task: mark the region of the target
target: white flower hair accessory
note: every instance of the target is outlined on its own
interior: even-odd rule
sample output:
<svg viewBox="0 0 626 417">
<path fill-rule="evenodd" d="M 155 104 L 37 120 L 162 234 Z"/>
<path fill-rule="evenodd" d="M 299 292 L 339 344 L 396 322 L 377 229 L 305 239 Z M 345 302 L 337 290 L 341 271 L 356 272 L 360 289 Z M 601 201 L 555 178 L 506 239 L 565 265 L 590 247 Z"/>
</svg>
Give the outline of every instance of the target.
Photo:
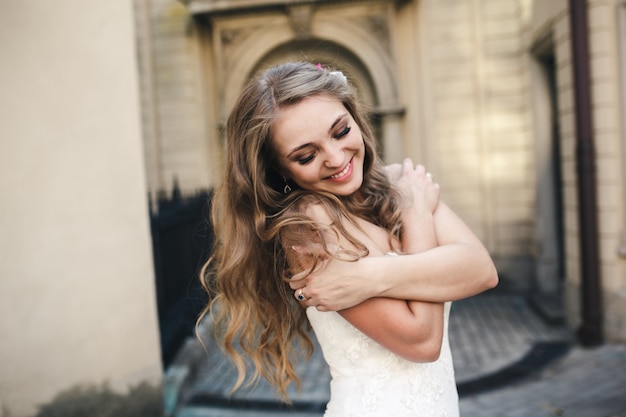
<svg viewBox="0 0 626 417">
<path fill-rule="evenodd" d="M 339 77 L 344 84 L 348 84 L 348 81 L 346 76 L 340 71 L 331 71 L 330 70 L 329 75 Z M 315 66 L 318 68 L 322 70 L 324 70 L 320 62 Z"/>
<path fill-rule="evenodd" d="M 328 73 L 331 74 L 329 75 L 340 77 L 340 78 L 344 84 L 347 84 L 348 82 L 347 77 L 340 71 L 333 71 Z"/>
</svg>

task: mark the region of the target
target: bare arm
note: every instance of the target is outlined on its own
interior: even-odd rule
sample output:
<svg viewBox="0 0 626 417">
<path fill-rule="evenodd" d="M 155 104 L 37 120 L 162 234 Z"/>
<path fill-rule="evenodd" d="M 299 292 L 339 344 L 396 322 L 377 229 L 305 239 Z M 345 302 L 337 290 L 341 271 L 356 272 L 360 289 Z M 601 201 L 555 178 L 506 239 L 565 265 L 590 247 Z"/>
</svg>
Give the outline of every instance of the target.
<svg viewBox="0 0 626 417">
<path fill-rule="evenodd" d="M 496 286 L 498 281 L 497 272 L 492 260 L 484 246 L 464 222 L 441 200 L 433 215 L 435 234 L 439 246 L 423 252 L 397 257 L 367 257 L 353 263 L 338 262 L 333 260 L 327 260 L 324 266 L 305 278 L 304 274 L 295 276 L 291 284 L 293 290 L 306 286 L 307 305 L 317 307 L 320 311 L 339 310 L 353 306 L 371 297 L 387 297 L 408 300 L 417 300 L 435 302 L 443 302 L 465 298 L 479 293 Z"/>
<path fill-rule="evenodd" d="M 434 215 L 436 235 L 440 246 L 424 252 L 391 260 L 386 264 L 371 262 L 367 259 L 363 259 L 362 267 L 371 272 L 367 279 L 373 293 L 391 297 L 403 297 L 432 301 L 450 301 L 471 296 L 496 286 L 498 281 L 497 272 L 487 251 L 482 244 L 462 221 L 445 205 L 441 203 Z M 391 280 L 380 279 L 385 275 L 395 277 Z"/>
</svg>

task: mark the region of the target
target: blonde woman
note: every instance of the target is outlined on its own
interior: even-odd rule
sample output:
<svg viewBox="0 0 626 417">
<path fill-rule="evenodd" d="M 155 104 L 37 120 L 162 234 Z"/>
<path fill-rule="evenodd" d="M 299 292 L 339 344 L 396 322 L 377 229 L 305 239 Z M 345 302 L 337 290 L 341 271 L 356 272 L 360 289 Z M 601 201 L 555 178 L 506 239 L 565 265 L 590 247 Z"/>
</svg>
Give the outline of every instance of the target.
<svg viewBox="0 0 626 417">
<path fill-rule="evenodd" d="M 211 313 L 219 339 L 236 364 L 240 377 L 235 388 L 243 383 L 248 358 L 254 364 L 255 378 L 262 374 L 285 397 L 288 384 L 299 381 L 293 367 L 301 352 L 310 351 L 309 325 L 314 329 L 332 373 L 331 398 L 324 416 L 458 416 L 458 400 L 447 334 L 447 322 L 451 300 L 478 293 L 497 284 L 496 271 L 487 252 L 470 230 L 439 198 L 439 188 L 422 166 L 414 167 L 411 161 L 385 169 L 379 162 L 372 132 L 346 79 L 341 74 L 304 63 L 287 63 L 269 69 L 244 89 L 227 121 L 227 168 L 220 188 L 216 191 L 212 215 L 216 238 L 215 253 L 204 269 L 203 282 L 213 299 L 203 314 Z"/>
</svg>

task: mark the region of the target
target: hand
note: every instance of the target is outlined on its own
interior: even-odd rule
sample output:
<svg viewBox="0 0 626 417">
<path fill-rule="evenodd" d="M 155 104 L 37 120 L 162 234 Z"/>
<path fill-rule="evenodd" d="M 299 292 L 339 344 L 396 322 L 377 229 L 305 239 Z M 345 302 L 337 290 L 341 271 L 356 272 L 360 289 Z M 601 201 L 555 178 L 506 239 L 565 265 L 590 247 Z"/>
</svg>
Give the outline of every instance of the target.
<svg viewBox="0 0 626 417">
<path fill-rule="evenodd" d="M 362 264 L 367 258 L 354 262 L 341 261 L 328 257 L 312 274 L 307 270 L 293 276 L 289 286 L 295 291 L 294 296 L 305 306 L 313 306 L 322 311 L 335 311 L 345 309 L 358 304 L 371 297 L 371 294 L 366 293 L 365 276 L 359 273 Z M 298 299 L 301 294 L 302 300 Z"/>
<path fill-rule="evenodd" d="M 388 168 L 390 175 L 390 179 L 394 184 L 402 196 L 402 205 L 403 215 L 414 215 L 433 214 L 439 204 L 440 190 L 439 185 L 433 181 L 432 175 L 426 171 L 424 166 L 419 164 L 414 168 L 411 159 L 405 159 L 401 167 L 393 165 Z"/>
<path fill-rule="evenodd" d="M 394 163 L 396 164 L 391 164 L 384 167 L 387 173 L 389 180 L 392 184 L 395 184 L 402 174 L 402 169 L 403 165 L 398 163 Z"/>
</svg>

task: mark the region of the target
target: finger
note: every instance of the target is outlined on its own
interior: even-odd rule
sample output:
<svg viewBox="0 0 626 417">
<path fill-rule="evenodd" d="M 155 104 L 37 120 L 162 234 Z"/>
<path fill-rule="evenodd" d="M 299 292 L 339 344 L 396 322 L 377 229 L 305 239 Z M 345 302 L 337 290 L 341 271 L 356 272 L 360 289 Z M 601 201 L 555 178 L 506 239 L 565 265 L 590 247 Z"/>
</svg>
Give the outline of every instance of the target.
<svg viewBox="0 0 626 417">
<path fill-rule="evenodd" d="M 401 176 L 402 172 L 402 165 L 398 163 L 394 163 L 396 164 L 391 164 L 387 166 L 385 166 L 385 169 L 390 180 L 390 181 L 394 182 Z"/>
<path fill-rule="evenodd" d="M 299 245 L 292 245 L 290 249 L 295 252 L 302 255 L 310 255 L 318 251 L 318 249 L 322 247 L 321 245 L 317 243 L 312 242 L 303 246 Z"/>
<path fill-rule="evenodd" d="M 413 163 L 411 159 L 409 158 L 405 158 L 403 162 L 403 174 L 409 174 L 412 170 L 413 172 Z"/>
<path fill-rule="evenodd" d="M 307 268 L 302 271 L 296 273 L 289 279 L 289 284 L 292 290 L 297 290 L 305 286 L 312 281 L 313 278 L 312 273 L 320 270 L 324 268 L 327 264 L 329 260 L 327 256 L 324 256 L 320 262 L 316 266 L 314 272 L 309 268 Z"/>
<path fill-rule="evenodd" d="M 432 195 L 433 195 L 438 199 L 440 195 L 440 187 L 438 183 L 430 183 L 428 187 L 428 192 Z"/>
<path fill-rule="evenodd" d="M 310 274 L 310 270 L 304 270 L 293 275 L 289 282 L 289 285 L 294 291 L 304 287 L 306 284 L 305 278 Z"/>
<path fill-rule="evenodd" d="M 295 245 L 291 246 L 291 250 L 295 252 L 300 256 L 309 257 L 316 255 L 319 261 L 316 270 L 323 266 L 328 256 L 325 251 L 323 245 L 316 243 L 311 243 L 304 246 Z M 292 289 L 296 290 L 306 285 L 306 279 L 312 272 L 309 267 L 301 266 L 303 270 L 294 274 L 290 279 L 289 284 Z M 338 249 L 339 246 L 328 244 L 327 246 L 330 250 Z"/>
</svg>

